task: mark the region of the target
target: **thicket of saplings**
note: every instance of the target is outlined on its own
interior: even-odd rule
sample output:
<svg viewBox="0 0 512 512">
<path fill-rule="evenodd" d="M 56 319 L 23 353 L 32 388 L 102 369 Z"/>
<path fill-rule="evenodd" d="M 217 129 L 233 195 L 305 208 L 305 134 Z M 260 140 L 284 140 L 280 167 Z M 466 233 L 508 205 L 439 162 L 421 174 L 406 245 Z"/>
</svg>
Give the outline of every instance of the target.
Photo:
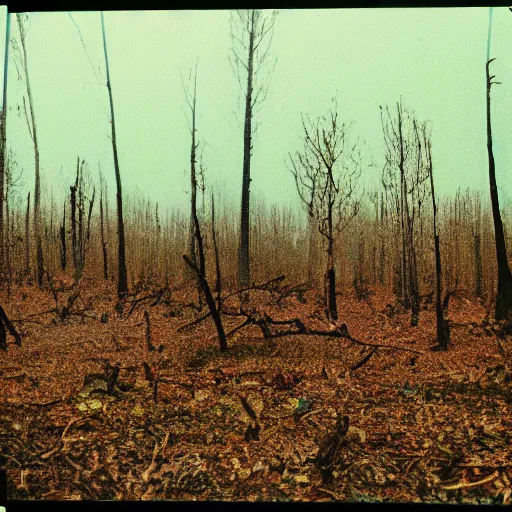
<svg viewBox="0 0 512 512">
<path fill-rule="evenodd" d="M 70 193 L 63 205 L 52 200 L 42 207 L 45 280 L 64 273 L 72 277 L 117 280 L 117 222 L 115 204 L 108 204 L 104 183 L 94 185 L 82 161 L 80 176 L 70 187 Z M 486 194 L 459 190 L 453 198 L 441 198 L 438 209 L 443 267 L 443 287 L 445 291 L 482 299 L 492 308 L 496 285 L 496 260 L 491 208 Z M 189 213 L 160 205 L 148 199 L 130 196 L 125 199 L 124 212 L 128 277 L 131 292 L 170 286 L 193 284 L 194 278 L 181 257 L 188 252 L 191 233 Z M 316 233 L 317 225 L 308 222 L 307 214 L 300 209 L 266 204 L 262 198 L 255 197 L 251 207 L 251 282 L 262 282 L 284 274 L 288 283 L 303 283 L 323 294 L 326 257 L 322 237 Z M 338 291 L 350 292 L 353 286 L 360 298 L 365 290 L 381 287 L 400 296 L 399 280 L 402 236 L 391 208 L 386 202 L 384 195 L 377 192 L 361 195 L 359 212 L 336 241 L 335 256 Z M 29 197 L 23 197 L 15 189 L 6 205 L 4 243 L 4 278 L 9 294 L 16 285 L 36 284 L 36 245 L 32 235 L 32 210 Z M 215 202 L 215 228 L 224 291 L 237 290 L 237 255 L 239 236 L 238 209 L 218 197 Z M 435 295 L 435 259 L 432 232 L 432 212 L 425 205 L 414 226 L 418 282 L 421 296 Z M 215 260 L 212 241 L 211 198 L 198 196 L 198 211 L 205 252 L 207 278 L 214 282 L 216 277 Z M 506 206 L 501 210 L 505 226 L 510 215 Z M 511 237 L 507 234 L 507 248 L 512 247 Z"/>
</svg>

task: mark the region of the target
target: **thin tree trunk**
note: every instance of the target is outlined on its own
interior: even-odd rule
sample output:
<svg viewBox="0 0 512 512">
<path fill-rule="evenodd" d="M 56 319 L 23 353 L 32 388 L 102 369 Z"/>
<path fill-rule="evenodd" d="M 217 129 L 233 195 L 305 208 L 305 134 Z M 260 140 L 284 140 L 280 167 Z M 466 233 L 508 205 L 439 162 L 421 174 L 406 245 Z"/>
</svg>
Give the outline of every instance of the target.
<svg viewBox="0 0 512 512">
<path fill-rule="evenodd" d="M 101 187 L 100 194 L 100 222 L 101 236 L 101 240 L 103 259 L 103 275 L 105 280 L 108 280 L 108 271 L 107 252 L 104 233 L 104 223 L 103 200 L 103 187 Z"/>
<path fill-rule="evenodd" d="M 385 211 L 384 198 L 382 192 L 381 195 L 380 223 L 381 231 L 379 267 L 379 282 L 382 287 L 385 281 L 385 243 L 384 230 L 385 226 L 384 222 L 385 216 Z"/>
<path fill-rule="evenodd" d="M 34 203 L 34 234 L 36 242 L 36 254 L 37 282 L 39 286 L 42 286 L 44 267 L 41 234 L 40 195 L 40 159 L 38 143 L 37 132 L 29 74 L 28 69 L 27 55 L 25 41 L 25 28 L 21 16 L 18 12 L 17 17 L 20 34 L 21 47 L 23 55 L 23 65 L 25 74 L 27 94 L 29 102 L 30 118 L 29 129 L 33 142 L 35 161 L 35 180 Z"/>
<path fill-rule="evenodd" d="M 442 305 L 442 272 L 440 250 L 439 236 L 437 228 L 437 207 L 435 197 L 435 193 L 432 168 L 430 141 L 424 136 L 427 154 L 433 209 L 433 229 L 435 249 L 436 277 L 436 319 L 437 335 L 438 349 L 443 351 L 447 350 L 450 337 L 449 325 L 447 321 L 444 317 L 444 313 Z"/>
<path fill-rule="evenodd" d="M 60 252 L 61 258 L 61 268 L 64 272 L 66 270 L 67 262 L 67 258 L 66 235 L 66 211 L 65 207 L 67 202 L 64 202 L 63 213 L 63 219 L 62 224 L 60 228 L 60 234 L 61 248 Z"/>
<path fill-rule="evenodd" d="M 106 39 L 104 19 L 104 15 L 101 11 L 101 20 L 106 70 L 107 87 L 109 95 L 109 100 L 111 113 L 112 143 L 116 180 L 117 190 L 117 205 L 118 227 L 118 235 L 119 239 L 118 248 L 118 296 L 121 300 L 125 296 L 128 290 L 125 248 L 125 239 L 123 213 L 122 192 L 121 179 L 118 159 L 115 124 L 113 98 L 110 79 Z"/>
<path fill-rule="evenodd" d="M 7 158 L 6 137 L 7 100 L 8 56 L 9 58 L 10 30 L 10 19 L 7 6 L 6 9 L 6 33 L 5 48 L 4 63 L 3 86 L 3 92 L 1 118 L 0 135 L 0 274 L 4 273 L 4 249 L 5 245 L 4 240 L 4 191 L 6 162 Z M 7 233 L 9 229 L 9 224 L 7 224 Z"/>
<path fill-rule="evenodd" d="M 241 215 L 240 242 L 239 248 L 238 271 L 239 288 L 244 288 L 250 285 L 249 235 L 250 231 L 250 181 L 251 183 L 250 171 L 252 144 L 252 109 L 253 79 L 254 37 L 255 10 L 252 10 L 250 24 L 247 69 L 248 72 L 247 83 L 245 113 L 244 130 L 244 147 Z"/>
<path fill-rule="evenodd" d="M 328 215 L 328 247 L 327 251 L 328 255 L 327 268 L 327 300 L 329 320 L 337 321 L 338 317 L 336 299 L 336 281 L 334 261 L 334 246 L 332 213 L 333 203 L 331 196 L 331 178 L 329 178 L 329 192 Z"/>
<path fill-rule="evenodd" d="M 30 223 L 29 225 L 30 219 L 30 190 L 27 197 L 27 204 L 25 226 L 25 272 L 27 277 L 31 275 L 30 262 Z"/>
<path fill-rule="evenodd" d="M 214 196 L 212 193 L 212 238 L 215 258 L 216 278 L 215 290 L 216 294 L 217 305 L 217 309 L 220 313 L 221 305 L 221 300 L 222 284 L 221 271 L 217 241 L 215 226 L 215 213 L 214 200 Z"/>
</svg>

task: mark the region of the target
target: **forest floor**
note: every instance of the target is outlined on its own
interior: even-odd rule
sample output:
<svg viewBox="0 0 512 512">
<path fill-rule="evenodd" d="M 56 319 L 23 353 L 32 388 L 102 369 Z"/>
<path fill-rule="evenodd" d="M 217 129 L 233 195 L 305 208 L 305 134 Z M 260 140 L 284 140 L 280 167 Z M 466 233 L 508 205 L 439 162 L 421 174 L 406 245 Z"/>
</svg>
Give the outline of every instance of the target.
<svg viewBox="0 0 512 512">
<path fill-rule="evenodd" d="M 84 279 L 77 285 L 80 292 L 70 307 L 71 315 L 63 319 L 58 313 L 77 287 L 63 277 L 56 281 L 63 291 L 56 293 L 58 311 L 36 315 L 57 307 L 52 293 L 31 287 L 14 288 L 10 299 L 1 294 L 1 304 L 22 334 L 22 347 L 11 344 L 0 355 L 0 464 L 7 469 L 9 499 L 203 500 L 421 502 L 504 504 L 512 502 L 512 385 L 510 381 L 512 342 L 505 340 L 500 348 L 491 327 L 484 322 L 485 307 L 475 299 L 453 296 L 449 308 L 452 338 L 448 352 L 430 352 L 435 338 L 435 314 L 432 304 L 421 310 L 419 326 L 410 328 L 410 314 L 399 308 L 391 295 L 376 289 L 369 300 L 357 300 L 350 290 L 338 297 L 339 320 L 347 325 L 350 335 L 362 342 L 384 344 L 397 348 L 379 348 L 360 368 L 350 370 L 372 350 L 343 338 L 295 335 L 265 341 L 259 328 L 251 325 L 228 338 L 229 351 L 220 353 L 214 325 L 210 318 L 178 333 L 178 329 L 200 315 L 184 291 L 172 291 L 165 302 L 140 301 L 129 315 L 135 297 L 130 297 L 121 316 L 115 310 L 115 284 Z M 313 292 L 286 297 L 279 305 L 260 292 L 251 292 L 251 300 L 274 319 L 299 318 L 309 328 L 327 328 L 318 298 Z M 332 478 L 325 480 L 316 460 L 321 442 L 334 430 L 338 414 L 349 418 L 349 426 L 330 469 Z M 109 394 L 100 384 L 84 386 L 86 374 L 100 374 L 106 361 L 121 365 L 116 387 Z M 144 360 L 159 383 L 156 403 L 143 364 Z M 152 344 L 161 350 L 148 351 L 144 310 L 149 312 Z M 247 439 L 248 423 L 259 428 L 257 439 Z M 240 319 L 226 318 L 226 331 L 240 323 Z M 257 419 L 251 419 L 243 402 L 255 412 Z"/>
</svg>

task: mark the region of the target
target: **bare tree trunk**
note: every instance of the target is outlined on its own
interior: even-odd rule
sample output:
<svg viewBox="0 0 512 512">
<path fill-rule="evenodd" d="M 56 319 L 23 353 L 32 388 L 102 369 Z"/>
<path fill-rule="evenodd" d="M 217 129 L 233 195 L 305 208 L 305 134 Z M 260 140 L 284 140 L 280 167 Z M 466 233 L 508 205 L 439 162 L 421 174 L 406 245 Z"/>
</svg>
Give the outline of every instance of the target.
<svg viewBox="0 0 512 512">
<path fill-rule="evenodd" d="M 95 197 L 95 188 L 94 186 L 92 197 L 89 202 L 89 206 L 87 222 L 87 227 L 86 234 L 83 245 L 82 254 L 82 270 L 85 266 L 87 250 L 89 246 L 90 240 L 90 229 L 92 213 Z"/>
<path fill-rule="evenodd" d="M 254 36 L 255 10 L 252 10 L 250 19 L 249 40 L 247 67 L 248 74 L 247 81 L 244 130 L 244 147 L 243 170 L 242 195 L 241 210 L 241 222 L 238 271 L 239 288 L 244 288 L 250 285 L 249 235 L 250 229 L 250 181 L 251 183 L 250 171 L 252 144 L 252 114 L 253 74 L 254 44 Z"/>
<path fill-rule="evenodd" d="M 112 137 L 112 143 L 117 189 L 117 201 L 118 233 L 119 240 L 118 249 L 118 296 L 120 299 L 124 297 L 128 290 L 125 248 L 125 241 L 122 198 L 122 192 L 121 179 L 118 159 L 115 124 L 113 98 L 110 79 L 106 39 L 104 19 L 104 15 L 101 11 L 101 18 L 103 41 L 105 60 L 107 85 L 109 96 L 111 115 Z"/>
<path fill-rule="evenodd" d="M 433 208 L 433 229 L 435 249 L 436 277 L 436 318 L 438 350 L 447 351 L 450 336 L 449 325 L 444 316 L 442 304 L 442 274 L 440 250 L 439 236 L 437 228 L 437 210 L 432 169 L 431 148 L 430 142 L 426 136 L 426 132 L 424 132 L 424 138 L 427 154 L 428 167 L 430 178 L 431 192 Z"/>
<path fill-rule="evenodd" d="M 308 215 L 308 263 L 307 282 L 309 287 L 314 288 L 317 284 L 316 272 L 317 258 L 317 224 L 313 215 Z"/>
<path fill-rule="evenodd" d="M 62 224 L 60 228 L 60 239 L 61 245 L 60 249 L 61 263 L 61 268 L 64 272 L 66 270 L 67 262 L 67 257 L 66 234 L 66 202 L 64 202 L 63 211 L 63 217 Z"/>
<path fill-rule="evenodd" d="M 490 77 L 489 66 L 494 59 L 490 59 L 487 63 L 486 67 L 487 89 L 487 141 L 489 172 L 490 192 L 494 226 L 497 264 L 498 268 L 498 286 L 496 300 L 495 316 L 496 320 L 503 320 L 509 317 L 512 310 L 512 275 L 508 264 L 504 232 L 500 211 L 499 202 L 495 172 L 495 163 L 493 154 L 491 120 L 491 102 L 490 97 L 491 87 L 493 83 L 494 75 Z"/>
<path fill-rule="evenodd" d="M 190 259 L 197 267 L 197 254 L 198 250 L 196 246 L 199 243 L 197 239 L 197 229 L 195 225 L 195 219 L 197 216 L 197 186 L 198 186 L 196 174 L 196 151 L 199 145 L 196 141 L 196 111 L 197 89 L 197 62 L 196 64 L 193 88 L 193 94 L 191 98 L 187 97 L 191 111 L 192 122 L 191 131 L 191 149 L 190 153 L 191 185 L 191 213 L 190 224 L 191 228 L 190 239 Z M 202 305 L 202 291 L 200 279 L 196 274 L 195 278 L 197 285 L 198 301 L 200 308 Z M 205 275 L 204 261 L 198 265 L 201 273 Z"/>
<path fill-rule="evenodd" d="M 384 234 L 385 222 L 384 223 L 385 215 L 385 207 L 383 194 L 381 193 L 380 223 L 381 231 L 379 266 L 379 282 L 382 287 L 385 281 L 385 238 Z"/>
<path fill-rule="evenodd" d="M 221 305 L 221 301 L 222 283 L 220 262 L 217 241 L 215 226 L 215 213 L 214 200 L 214 196 L 212 193 L 212 238 L 215 258 L 216 278 L 215 290 L 216 294 L 217 305 L 217 309 L 220 313 Z"/>
<path fill-rule="evenodd" d="M 73 263 L 75 275 L 79 272 L 78 247 L 77 240 L 77 233 L 76 210 L 77 206 L 76 201 L 76 197 L 78 186 L 80 166 L 80 159 L 78 156 L 77 163 L 77 173 L 76 178 L 75 185 L 70 187 L 71 219 L 72 247 L 72 251 Z"/>
<path fill-rule="evenodd" d="M 9 49 L 10 39 L 10 19 L 7 6 L 6 9 L 6 33 L 5 48 L 4 63 L 3 86 L 3 91 L 0 133 L 0 276 L 4 271 L 4 249 L 5 245 L 4 240 L 4 203 L 5 197 L 4 192 L 6 160 L 7 160 L 6 133 L 7 103 L 7 90 L 8 68 Z M 7 222 L 7 233 L 9 230 L 9 225 Z"/>
<path fill-rule="evenodd" d="M 30 192 L 28 192 L 27 200 L 27 204 L 25 226 L 25 272 L 27 277 L 31 275 L 30 262 L 30 226 L 29 222 L 30 220 Z"/>
<path fill-rule="evenodd" d="M 100 194 L 100 222 L 101 236 L 101 240 L 103 259 L 103 271 L 104 279 L 108 281 L 108 271 L 107 252 L 104 233 L 104 223 L 103 200 L 103 187 L 101 187 Z"/>
<path fill-rule="evenodd" d="M 336 281 L 334 261 L 334 249 L 333 226 L 332 209 L 333 205 L 331 186 L 331 182 L 329 182 L 328 189 L 329 198 L 328 215 L 328 245 L 327 252 L 328 256 L 327 261 L 327 272 L 326 276 L 327 280 L 327 300 L 329 320 L 337 321 L 338 317 L 336 299 Z"/>
<path fill-rule="evenodd" d="M 20 35 L 20 39 L 23 56 L 23 65 L 26 81 L 27 94 L 29 102 L 30 118 L 30 123 L 27 115 L 27 123 L 29 126 L 29 130 L 33 143 L 35 159 L 35 180 L 34 203 L 34 234 L 36 242 L 36 254 L 37 282 L 39 286 L 42 286 L 44 269 L 42 245 L 41 234 L 40 194 L 40 159 L 36 125 L 35 118 L 28 66 L 25 39 L 26 34 L 22 14 L 16 13 Z"/>
</svg>

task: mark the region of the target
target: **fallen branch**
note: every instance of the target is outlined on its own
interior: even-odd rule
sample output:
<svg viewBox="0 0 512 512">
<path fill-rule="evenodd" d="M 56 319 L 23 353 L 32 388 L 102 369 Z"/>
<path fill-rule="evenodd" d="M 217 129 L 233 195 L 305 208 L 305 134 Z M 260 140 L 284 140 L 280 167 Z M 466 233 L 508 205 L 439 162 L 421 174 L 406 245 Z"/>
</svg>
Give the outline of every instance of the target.
<svg viewBox="0 0 512 512">
<path fill-rule="evenodd" d="M 65 437 L 67 433 L 71 426 L 79 421 L 83 421 L 91 415 L 80 418 L 72 418 L 69 422 L 65 428 L 57 445 L 50 451 L 45 453 L 40 456 L 41 459 L 47 459 L 53 455 L 61 449 L 65 442 Z"/>
<path fill-rule="evenodd" d="M 376 347 L 367 354 L 357 363 L 353 365 L 350 369 L 350 371 L 354 371 L 360 368 L 369 361 L 373 354 L 377 351 L 379 347 Z"/>
<path fill-rule="evenodd" d="M 142 480 L 147 483 L 149 479 L 156 467 L 156 459 L 162 450 L 164 449 L 168 442 L 170 433 L 171 432 L 167 431 L 164 438 L 163 442 L 161 444 L 155 443 L 155 446 L 153 452 L 152 460 L 149 467 L 142 473 Z"/>
<path fill-rule="evenodd" d="M 334 492 L 324 488 L 318 488 L 317 490 L 326 494 L 327 494 L 333 498 L 337 501 L 341 501 L 341 498 Z"/>
<path fill-rule="evenodd" d="M 190 322 L 179 327 L 177 330 L 178 333 L 188 329 L 198 324 L 212 315 L 210 311 Z"/>
<path fill-rule="evenodd" d="M 444 486 L 441 486 L 442 489 L 449 490 L 454 490 L 464 488 L 474 487 L 488 483 L 496 479 L 499 475 L 499 471 L 495 471 L 493 474 L 481 480 L 475 482 L 467 483 L 461 483 Z"/>
</svg>

